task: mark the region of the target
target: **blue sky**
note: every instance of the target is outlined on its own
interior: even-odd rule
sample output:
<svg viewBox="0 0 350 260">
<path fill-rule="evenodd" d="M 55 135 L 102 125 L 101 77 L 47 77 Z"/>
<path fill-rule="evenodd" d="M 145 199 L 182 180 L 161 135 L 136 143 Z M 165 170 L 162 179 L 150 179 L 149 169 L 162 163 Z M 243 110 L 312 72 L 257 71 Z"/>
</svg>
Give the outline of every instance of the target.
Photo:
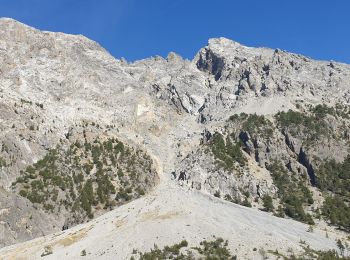
<svg viewBox="0 0 350 260">
<path fill-rule="evenodd" d="M 249 46 L 262 46 L 282 49 L 306 55 L 318 59 L 340 61 L 350 63 L 350 0 L 264 0 L 153 0 L 0 0 L 0 17 L 10 17 L 42 30 L 59 31 L 76 34 L 82 34 L 98 42 L 112 54 L 116 57 L 124 57 L 130 61 L 156 55 L 166 56 L 170 51 L 174 51 L 187 58 L 191 59 L 201 47 L 205 46 L 209 38 L 223 36 Z"/>
</svg>

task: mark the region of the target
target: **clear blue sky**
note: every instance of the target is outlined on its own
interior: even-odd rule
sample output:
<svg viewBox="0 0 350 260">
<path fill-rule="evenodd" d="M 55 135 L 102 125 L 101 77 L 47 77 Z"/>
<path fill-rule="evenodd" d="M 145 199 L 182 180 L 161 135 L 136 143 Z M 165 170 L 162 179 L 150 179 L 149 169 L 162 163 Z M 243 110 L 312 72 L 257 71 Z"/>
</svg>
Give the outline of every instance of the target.
<svg viewBox="0 0 350 260">
<path fill-rule="evenodd" d="M 166 56 L 168 52 L 174 51 L 187 58 L 191 59 L 201 47 L 205 46 L 209 38 L 223 36 L 250 46 L 263 46 L 282 49 L 306 55 L 319 59 L 340 61 L 350 63 L 350 1 L 344 0 L 237 0 L 0 0 L 0 16 L 10 17 L 43 30 L 58 31 L 76 34 L 82 34 L 98 42 L 116 57 L 125 57 L 128 61 L 156 55 Z"/>
</svg>

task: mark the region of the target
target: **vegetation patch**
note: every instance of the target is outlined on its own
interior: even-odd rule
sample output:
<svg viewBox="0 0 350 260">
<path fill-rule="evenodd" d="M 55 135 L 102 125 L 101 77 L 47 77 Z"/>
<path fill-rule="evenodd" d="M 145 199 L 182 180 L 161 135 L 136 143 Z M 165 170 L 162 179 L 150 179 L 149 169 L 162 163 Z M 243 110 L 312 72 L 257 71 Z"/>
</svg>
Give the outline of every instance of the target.
<svg viewBox="0 0 350 260">
<path fill-rule="evenodd" d="M 225 169 L 229 170 L 235 168 L 236 161 L 240 166 L 244 166 L 246 163 L 246 159 L 243 154 L 241 150 L 240 144 L 238 142 L 234 143 L 228 135 L 225 140 L 223 135 L 219 133 L 215 133 L 212 139 L 208 144 L 216 160 L 217 164 Z"/>
<path fill-rule="evenodd" d="M 236 256 L 232 255 L 228 248 L 228 241 L 225 241 L 221 238 L 217 238 L 216 240 L 210 241 L 203 240 L 198 247 L 188 248 L 188 241 L 184 240 L 177 244 L 170 246 L 166 246 L 162 249 L 159 249 L 157 245 L 153 246 L 155 248 L 148 252 L 142 253 L 135 250 L 133 252 L 134 256 L 131 257 L 131 259 L 148 260 L 166 259 L 187 260 L 201 259 L 224 260 L 230 260 L 237 259 Z"/>
<path fill-rule="evenodd" d="M 252 205 L 248 199 L 248 196 L 245 196 L 243 200 L 241 198 L 237 197 L 232 198 L 229 194 L 226 194 L 224 197 L 225 200 L 233 203 L 238 204 L 242 206 L 248 207 L 252 207 Z M 215 197 L 215 194 L 214 195 Z"/>
<path fill-rule="evenodd" d="M 1 157 L 0 158 L 0 168 L 5 167 L 9 166 L 7 165 L 6 160 Z"/>
<path fill-rule="evenodd" d="M 286 132 L 298 140 L 295 147 L 301 146 L 305 151 L 314 146 L 315 150 L 319 145 L 328 144 L 333 145 L 340 141 L 344 144 L 349 143 L 348 127 L 350 116 L 350 110 L 349 106 L 338 104 L 332 107 L 326 105 L 306 106 L 302 112 L 292 110 L 277 113 L 272 121 L 261 115 L 243 113 L 232 115 L 226 124 L 224 134 L 215 133 L 208 144 L 218 166 L 229 172 L 238 169 L 248 164 L 242 151 L 244 150 L 257 161 L 265 164 L 266 168 L 270 171 L 274 184 L 278 189 L 278 207 L 276 202 L 274 207 L 274 198 L 268 195 L 260 197 L 265 210 L 281 217 L 287 216 L 296 220 L 312 225 L 314 221 L 312 215 L 306 212 L 306 208 L 314 204 L 312 193 L 308 187 L 308 176 L 304 174 L 297 174 L 294 170 L 292 160 L 297 161 L 296 156 L 291 158 L 291 163 L 287 166 L 281 165 L 282 157 L 273 161 L 270 156 L 276 157 L 276 149 L 270 149 L 270 145 L 279 144 L 284 141 L 289 146 L 288 142 L 294 142 L 294 140 L 273 140 L 275 132 L 281 139 Z M 340 163 L 332 159 L 323 161 L 314 153 L 309 153 L 314 156 L 312 168 L 315 179 L 312 184 L 321 190 L 325 199 L 323 206 L 317 210 L 312 209 L 315 217 L 323 216 L 329 223 L 349 232 L 350 228 L 350 156 L 346 157 L 344 161 Z M 228 201 L 246 206 L 250 204 L 248 198 L 244 200 L 224 194 L 220 195 L 219 189 L 214 196 L 221 197 Z M 282 156 L 288 156 L 285 152 Z M 266 150 L 260 149 L 266 147 Z M 260 201 L 256 198 L 256 202 Z"/>
<path fill-rule="evenodd" d="M 251 135 L 253 136 L 258 134 L 264 136 L 262 137 L 268 138 L 272 137 L 273 133 L 273 126 L 272 122 L 268 120 L 265 116 L 261 115 L 253 114 L 240 113 L 242 114 L 238 114 L 232 115 L 229 119 L 229 121 L 237 123 L 239 123 L 241 126 L 240 130 L 243 131 L 247 132 Z"/>
<path fill-rule="evenodd" d="M 262 197 L 263 205 L 266 210 L 266 211 L 271 212 L 275 211 L 274 210 L 274 207 L 272 197 L 269 195 L 267 194 Z"/>
<path fill-rule="evenodd" d="M 333 137 L 333 133 L 332 129 L 327 121 L 327 116 L 337 116 L 336 109 L 328 107 L 324 105 L 318 105 L 313 107 L 307 112 L 301 112 L 290 110 L 286 112 L 280 112 L 275 115 L 275 118 L 279 127 L 286 129 L 294 136 L 300 137 L 304 141 L 307 146 L 312 144 L 320 138 L 320 136 L 329 137 Z"/>
<path fill-rule="evenodd" d="M 344 247 L 341 241 L 339 240 L 338 239 L 337 243 L 339 250 L 342 253 L 340 254 L 335 250 L 323 250 L 325 251 L 320 250 L 316 250 L 312 249 L 309 245 L 305 246 L 302 246 L 304 251 L 301 255 L 297 256 L 293 255 L 286 259 L 308 259 L 329 260 L 349 260 L 350 258 L 350 257 L 346 256 L 344 256 Z"/>
<path fill-rule="evenodd" d="M 319 167 L 316 173 L 317 177 L 316 185 L 323 191 L 329 191 L 345 198 L 350 199 L 350 155 L 348 155 L 343 162 L 337 163 L 334 159 L 323 162 Z"/>
<path fill-rule="evenodd" d="M 334 225 L 349 232 L 350 230 L 350 209 L 349 205 L 350 199 L 350 155 L 348 155 L 343 162 L 337 162 L 334 160 L 328 160 L 321 164 L 317 171 L 317 180 L 316 184 L 319 189 L 323 192 L 326 198 L 321 209 L 322 214 L 326 220 L 330 222 L 330 224 Z"/>
<path fill-rule="evenodd" d="M 350 232 L 350 209 L 348 203 L 349 202 L 344 202 L 343 198 L 341 196 L 337 195 L 332 195 L 334 196 L 328 196 L 325 200 L 322 207 L 322 214 L 326 220 L 327 220 L 333 225 L 337 226 L 341 229 L 348 231 L 346 232 Z"/>
<path fill-rule="evenodd" d="M 161 249 L 156 245 L 148 252 L 140 252 L 134 249 L 130 260 L 159 260 L 164 259 L 187 260 L 203 259 L 210 260 L 232 260 L 237 259 L 237 256 L 232 254 L 228 248 L 228 241 L 224 241 L 221 237 L 211 241 L 203 241 L 196 247 L 188 247 L 188 242 L 184 240 L 177 244 L 170 246 L 166 246 Z M 336 260 L 346 260 L 350 259 L 349 257 L 344 256 L 344 247 L 341 242 L 337 242 L 338 246 L 341 252 L 341 255 L 335 250 L 321 251 L 323 250 L 315 250 L 306 245 L 302 246 L 304 251 L 297 255 L 291 251 L 286 255 L 276 250 L 265 250 L 261 248 L 259 252 L 263 259 L 269 259 L 268 255 L 272 255 L 273 258 L 294 260 L 301 259 Z M 257 251 L 257 248 L 253 248 L 253 251 Z"/>
<path fill-rule="evenodd" d="M 276 215 L 283 217 L 285 215 L 296 220 L 309 224 L 315 224 L 310 214 L 305 213 L 303 206 L 310 205 L 314 203 L 311 192 L 305 185 L 302 180 L 291 177 L 280 162 L 275 161 L 270 165 L 268 166 L 268 170 L 271 172 L 274 183 L 278 189 L 278 196 L 281 200 L 282 208 L 277 211 Z M 264 198 L 266 202 L 268 205 L 268 199 Z M 271 209 L 271 206 L 268 207 Z"/>
<path fill-rule="evenodd" d="M 156 174 L 152 167 L 152 162 L 149 156 L 139 150 L 134 149 L 125 145 L 115 138 L 111 138 L 102 140 L 97 138 L 91 143 L 87 142 L 83 143 L 77 141 L 67 148 L 59 147 L 50 150 L 44 157 L 36 163 L 27 167 L 12 185 L 14 189 L 18 191 L 20 195 L 27 198 L 32 202 L 41 206 L 47 211 L 58 212 L 64 209 L 72 213 L 75 218 L 81 218 L 81 213 L 89 218 L 93 217 L 95 211 L 99 209 L 110 209 L 117 205 L 138 197 L 144 195 L 146 190 L 150 189 L 155 183 Z"/>
</svg>

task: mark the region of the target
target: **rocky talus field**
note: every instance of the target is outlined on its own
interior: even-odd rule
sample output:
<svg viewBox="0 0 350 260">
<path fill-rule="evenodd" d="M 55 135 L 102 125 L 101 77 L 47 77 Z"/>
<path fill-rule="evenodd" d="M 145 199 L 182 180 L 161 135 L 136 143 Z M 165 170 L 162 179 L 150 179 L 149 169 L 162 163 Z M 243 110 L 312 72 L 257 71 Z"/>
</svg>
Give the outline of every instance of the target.
<svg viewBox="0 0 350 260">
<path fill-rule="evenodd" d="M 0 259 L 282 259 L 346 259 L 350 253 L 350 65 L 329 61 L 319 61 L 278 49 L 247 47 L 225 38 L 209 39 L 208 45 L 199 50 L 193 60 L 187 60 L 172 52 L 165 58 L 157 56 L 134 62 L 114 58 L 97 43 L 83 36 L 41 31 L 7 18 L 0 18 Z"/>
</svg>

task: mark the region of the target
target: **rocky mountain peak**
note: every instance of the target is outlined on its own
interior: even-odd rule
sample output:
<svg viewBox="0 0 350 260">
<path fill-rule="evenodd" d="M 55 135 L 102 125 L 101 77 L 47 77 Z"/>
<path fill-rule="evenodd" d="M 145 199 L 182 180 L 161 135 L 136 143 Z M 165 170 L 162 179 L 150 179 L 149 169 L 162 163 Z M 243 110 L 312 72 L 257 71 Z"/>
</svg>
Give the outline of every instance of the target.
<svg viewBox="0 0 350 260">
<path fill-rule="evenodd" d="M 207 48 L 217 52 L 223 52 L 221 53 L 230 52 L 238 48 L 248 48 L 238 42 L 235 41 L 224 37 L 220 37 L 218 38 L 210 38 L 208 41 L 208 43 Z"/>
</svg>

